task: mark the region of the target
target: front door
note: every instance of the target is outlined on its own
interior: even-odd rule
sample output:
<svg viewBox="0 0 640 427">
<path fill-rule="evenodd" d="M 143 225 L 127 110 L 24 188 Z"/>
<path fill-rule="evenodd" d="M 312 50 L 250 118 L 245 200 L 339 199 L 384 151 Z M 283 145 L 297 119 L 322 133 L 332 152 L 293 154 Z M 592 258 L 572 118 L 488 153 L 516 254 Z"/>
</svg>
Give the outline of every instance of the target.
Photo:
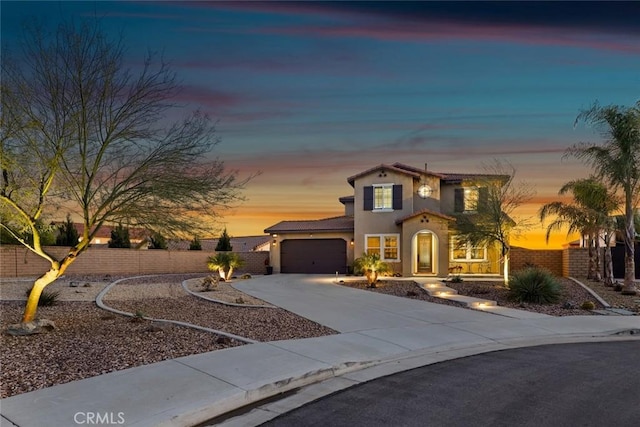
<svg viewBox="0 0 640 427">
<path fill-rule="evenodd" d="M 417 273 L 433 273 L 433 235 L 430 233 L 418 233 L 417 238 Z"/>
</svg>

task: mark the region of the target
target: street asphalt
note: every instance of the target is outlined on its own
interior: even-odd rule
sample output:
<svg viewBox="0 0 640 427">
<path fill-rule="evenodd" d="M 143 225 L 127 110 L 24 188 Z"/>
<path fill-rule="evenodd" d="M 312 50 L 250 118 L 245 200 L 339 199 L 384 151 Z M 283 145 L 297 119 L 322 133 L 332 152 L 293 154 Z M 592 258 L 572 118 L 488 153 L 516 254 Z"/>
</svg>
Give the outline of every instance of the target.
<svg viewBox="0 0 640 427">
<path fill-rule="evenodd" d="M 282 415 L 262 425 L 266 427 L 330 426 L 334 427 L 409 426 L 478 426 L 533 427 L 600 426 L 636 427 L 640 418 L 638 391 L 640 387 L 640 371 L 637 367 L 640 341 L 563 344 L 524 348 L 494 352 L 443 362 L 378 379 L 336 393 Z"/>
</svg>

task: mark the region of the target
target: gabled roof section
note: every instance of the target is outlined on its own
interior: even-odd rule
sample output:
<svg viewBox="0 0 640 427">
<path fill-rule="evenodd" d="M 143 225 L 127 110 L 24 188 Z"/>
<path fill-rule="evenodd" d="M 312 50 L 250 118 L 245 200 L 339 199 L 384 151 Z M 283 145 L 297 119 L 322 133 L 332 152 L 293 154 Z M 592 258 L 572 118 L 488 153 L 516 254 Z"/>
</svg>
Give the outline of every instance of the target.
<svg viewBox="0 0 640 427">
<path fill-rule="evenodd" d="M 354 181 L 359 178 L 375 172 L 383 170 L 386 171 L 392 171 L 398 173 L 407 175 L 413 178 L 418 179 L 421 177 L 421 173 L 413 171 L 408 170 L 405 168 L 397 167 L 398 163 L 393 165 L 381 164 L 379 165 L 347 178 L 348 183 L 352 186 L 354 186 Z"/>
<path fill-rule="evenodd" d="M 442 178 L 445 176 L 443 174 L 427 170 L 417 168 L 400 163 L 396 162 L 392 166 L 411 172 L 416 173 L 422 175 L 424 174 Z"/>
<path fill-rule="evenodd" d="M 294 232 L 292 233 L 313 232 L 354 232 L 354 220 L 353 216 L 339 216 L 329 218 L 313 220 L 282 221 L 264 230 L 265 232 L 270 234 L 277 233 Z"/>
<path fill-rule="evenodd" d="M 423 209 L 412 213 L 404 217 L 399 218 L 396 222 L 397 226 L 408 220 L 419 216 L 426 215 L 433 216 L 449 221 L 455 221 L 455 218 L 451 216 L 445 215 L 439 212 L 434 211 L 427 209 Z"/>
</svg>

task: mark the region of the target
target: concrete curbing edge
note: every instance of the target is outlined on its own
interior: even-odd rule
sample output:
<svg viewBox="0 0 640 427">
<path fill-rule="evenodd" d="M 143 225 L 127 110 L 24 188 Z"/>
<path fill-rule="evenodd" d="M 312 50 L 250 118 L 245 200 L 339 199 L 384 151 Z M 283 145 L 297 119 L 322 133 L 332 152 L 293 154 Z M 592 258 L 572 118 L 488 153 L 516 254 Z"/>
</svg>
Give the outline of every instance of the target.
<svg viewBox="0 0 640 427">
<path fill-rule="evenodd" d="M 164 319 L 159 319 L 143 316 L 143 319 L 161 323 L 174 324 L 220 335 L 243 342 L 249 344 L 255 344 L 260 342 L 258 341 L 226 332 L 179 321 Z M 157 276 L 155 275 L 145 275 L 141 276 L 135 276 L 119 279 L 106 286 L 96 297 L 95 303 L 98 307 L 107 311 L 122 315 L 129 317 L 136 317 L 136 315 L 132 313 L 123 311 L 107 306 L 102 299 L 108 293 L 111 288 L 122 281 L 140 278 Z"/>
<path fill-rule="evenodd" d="M 594 291 L 590 288 L 578 280 L 572 277 L 568 277 L 568 278 L 579 285 L 592 295 L 596 300 L 606 308 L 610 308 L 612 306 L 608 303 Z"/>
</svg>

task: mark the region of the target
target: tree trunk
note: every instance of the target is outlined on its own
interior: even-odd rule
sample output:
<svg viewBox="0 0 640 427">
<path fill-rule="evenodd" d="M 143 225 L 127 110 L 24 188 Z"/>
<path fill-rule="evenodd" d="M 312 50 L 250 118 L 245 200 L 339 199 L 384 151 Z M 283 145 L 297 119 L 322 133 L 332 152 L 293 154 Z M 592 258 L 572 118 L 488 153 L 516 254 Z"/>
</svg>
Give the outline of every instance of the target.
<svg viewBox="0 0 640 427">
<path fill-rule="evenodd" d="M 612 257 L 611 248 L 608 243 L 605 248 L 604 255 L 604 275 L 603 279 L 604 285 L 609 287 L 613 286 L 614 281 L 613 272 L 613 264 Z"/>
<path fill-rule="evenodd" d="M 588 237 L 588 255 L 589 259 L 588 264 L 588 268 L 587 279 L 595 279 L 595 275 L 594 274 L 595 270 L 594 263 L 594 258 L 593 239 L 591 234 L 589 234 Z"/>
<path fill-rule="evenodd" d="M 73 263 L 79 254 L 86 249 L 89 243 L 80 242 L 76 247 L 72 248 L 62 261 L 58 262 L 38 248 L 37 254 L 49 261 L 51 265 L 49 271 L 44 274 L 35 281 L 26 303 L 25 309 L 23 314 L 22 323 L 30 322 L 34 320 L 37 312 L 38 304 L 41 295 L 45 287 L 52 283 L 65 273 L 66 269 Z"/>
<path fill-rule="evenodd" d="M 504 285 L 508 287 L 509 283 L 509 261 L 510 255 L 509 257 L 509 252 L 508 252 L 503 255 L 503 269 L 504 281 Z"/>
<path fill-rule="evenodd" d="M 598 281 L 602 281 L 601 264 L 601 259 L 600 255 L 601 255 L 600 239 L 599 234 L 594 238 L 595 246 L 594 255 L 593 259 L 594 269 L 593 276 L 594 280 Z"/>
<path fill-rule="evenodd" d="M 625 272 L 623 288 L 622 288 L 621 293 L 625 295 L 636 295 L 638 291 L 635 286 L 635 269 L 634 252 L 635 229 L 633 211 L 631 208 L 631 204 L 629 202 L 626 209 L 626 221 L 624 233 L 623 233 L 625 249 Z"/>
<path fill-rule="evenodd" d="M 30 322 L 34 320 L 37 312 L 38 304 L 41 295 L 45 287 L 55 281 L 62 274 L 60 269 L 51 266 L 51 269 L 35 281 L 27 301 L 23 315 L 22 323 Z"/>
</svg>

